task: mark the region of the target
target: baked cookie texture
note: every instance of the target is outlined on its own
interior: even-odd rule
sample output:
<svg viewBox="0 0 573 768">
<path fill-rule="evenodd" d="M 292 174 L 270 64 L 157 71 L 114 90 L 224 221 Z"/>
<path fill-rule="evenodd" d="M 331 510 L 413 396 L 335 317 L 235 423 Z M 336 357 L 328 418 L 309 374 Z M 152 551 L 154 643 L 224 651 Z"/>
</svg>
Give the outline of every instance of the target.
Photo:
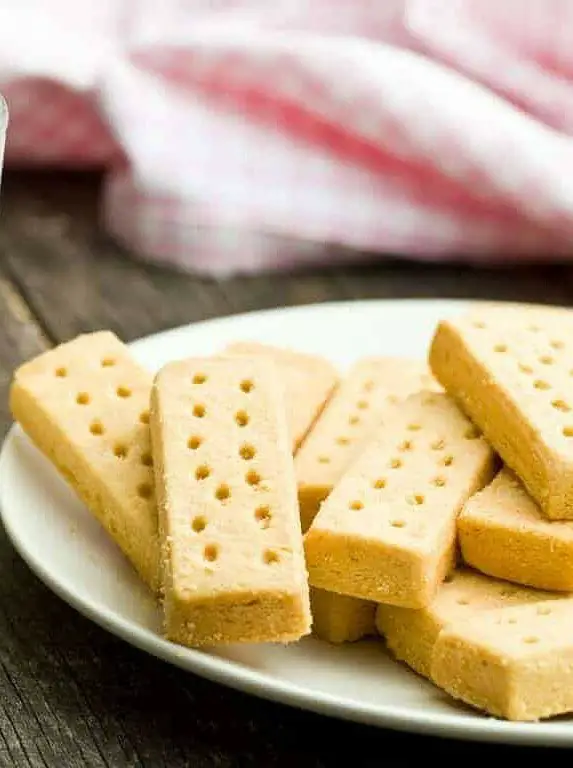
<svg viewBox="0 0 573 768">
<path fill-rule="evenodd" d="M 416 610 L 381 604 L 377 607 L 376 624 L 379 633 L 385 638 L 387 646 L 397 659 L 404 662 L 424 677 L 430 678 L 433 649 L 440 633 L 449 623 L 474 616 L 483 611 L 559 598 L 559 595 L 518 586 L 505 581 L 491 578 L 466 567 L 457 567 L 440 587 L 433 601 L 425 608 Z"/>
<path fill-rule="evenodd" d="M 156 376 L 151 395 L 151 427 L 160 523 L 164 624 L 167 638 L 191 646 L 244 642 L 295 641 L 310 631 L 311 620 L 307 579 L 297 501 L 293 460 L 289 439 L 281 383 L 274 364 L 262 359 L 221 357 L 216 359 L 193 359 L 167 364 Z"/>
<path fill-rule="evenodd" d="M 338 371 L 332 363 L 324 358 L 281 347 L 249 341 L 239 341 L 228 344 L 224 351 L 225 356 L 234 355 L 252 357 L 259 357 L 270 360 L 276 365 L 284 388 L 287 423 L 293 453 L 297 452 L 309 431 L 338 385 L 339 379 Z"/>
<path fill-rule="evenodd" d="M 481 430 L 508 467 L 513 470 L 549 519 L 573 519 L 573 398 L 571 394 L 573 363 L 573 314 L 569 310 L 516 306 L 504 307 L 495 306 L 481 308 L 439 323 L 431 344 L 429 360 L 433 373 L 446 390 Z"/>
<path fill-rule="evenodd" d="M 424 389 L 439 389 L 426 364 L 404 358 L 375 357 L 360 359 L 343 379 L 304 442 L 295 459 L 301 517 L 304 533 L 308 529 L 323 502 L 348 468 L 351 462 L 363 449 L 382 424 L 386 413 L 398 402 L 409 395 Z"/>
<path fill-rule="evenodd" d="M 152 375 L 136 362 L 125 345 L 112 332 L 102 331 L 80 336 L 49 351 L 22 365 L 14 374 L 10 392 L 11 413 L 33 442 L 59 471 L 133 565 L 143 579 L 155 593 L 159 586 L 158 573 L 159 549 L 156 506 L 149 425 L 149 403 Z"/>
<path fill-rule="evenodd" d="M 495 465 L 495 454 L 450 398 L 443 393 L 422 392 L 411 396 L 395 407 L 372 441 L 343 477 L 324 503 L 305 537 L 305 549 L 311 585 L 350 596 L 412 608 L 421 608 L 429 604 L 454 562 L 456 535 L 456 518 L 465 501 L 491 479 Z"/>
<path fill-rule="evenodd" d="M 496 716 L 510 720 L 535 721 L 573 710 L 573 647 L 570 630 L 573 620 L 573 599 L 564 599 L 505 608 L 480 613 L 466 619 L 451 623 L 440 632 L 434 649 L 431 668 L 431 678 L 442 688 L 453 697 Z"/>
<path fill-rule="evenodd" d="M 458 517 L 457 526 L 459 544 L 462 556 L 466 563 L 489 575 L 540 589 L 573 592 L 573 521 L 549 521 L 521 483 L 509 469 L 504 468 L 487 487 L 468 500 Z"/>
</svg>

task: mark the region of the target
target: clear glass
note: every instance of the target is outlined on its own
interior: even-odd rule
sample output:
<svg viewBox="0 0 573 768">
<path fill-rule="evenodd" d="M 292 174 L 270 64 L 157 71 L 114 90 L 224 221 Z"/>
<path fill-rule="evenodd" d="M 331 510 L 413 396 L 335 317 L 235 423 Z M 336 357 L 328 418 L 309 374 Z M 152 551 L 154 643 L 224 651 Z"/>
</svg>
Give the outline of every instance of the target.
<svg viewBox="0 0 573 768">
<path fill-rule="evenodd" d="M 0 181 L 1 181 L 3 166 L 6 132 L 8 121 L 8 108 L 5 100 L 0 93 Z"/>
</svg>

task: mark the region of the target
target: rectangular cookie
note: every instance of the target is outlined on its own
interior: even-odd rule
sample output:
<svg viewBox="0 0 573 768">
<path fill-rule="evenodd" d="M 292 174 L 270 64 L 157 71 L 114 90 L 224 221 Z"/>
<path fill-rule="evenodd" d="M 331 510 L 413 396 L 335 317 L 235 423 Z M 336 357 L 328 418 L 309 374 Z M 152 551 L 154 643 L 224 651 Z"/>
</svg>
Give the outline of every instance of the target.
<svg viewBox="0 0 573 768">
<path fill-rule="evenodd" d="M 326 406 L 298 452 L 295 461 L 303 533 L 308 529 L 321 504 L 344 473 L 352 460 L 356 456 L 379 427 L 385 411 L 394 403 L 419 390 L 437 388 L 437 383 L 433 381 L 426 363 L 400 358 L 362 358 L 349 371 Z"/>
<path fill-rule="evenodd" d="M 515 721 L 535 721 L 573 711 L 573 642 L 571 636 L 573 621 L 573 600 L 567 599 L 518 606 L 484 612 L 467 619 L 451 623 L 442 630 L 435 644 L 431 668 L 431 676 L 434 682 L 455 698 L 497 717 Z"/>
<path fill-rule="evenodd" d="M 148 413 L 152 376 L 134 361 L 125 345 L 111 332 L 103 331 L 80 336 L 51 350 L 24 364 L 15 372 L 10 391 L 10 405 L 13 416 L 30 438 L 59 471 L 129 559 L 144 581 L 155 591 L 158 586 L 158 537 Z"/>
<path fill-rule="evenodd" d="M 419 610 L 379 604 L 376 613 L 376 628 L 385 639 L 388 648 L 398 660 L 404 662 L 422 676 L 430 677 L 433 648 L 440 632 L 447 624 L 469 617 L 482 611 L 557 598 L 559 596 L 519 586 L 483 575 L 467 568 L 459 568 L 451 573 L 439 589 L 433 601 L 426 607 Z"/>
<path fill-rule="evenodd" d="M 439 388 L 429 373 L 427 364 L 405 358 L 372 357 L 359 360 L 343 379 L 311 430 L 295 458 L 301 520 L 303 532 L 307 531 L 321 504 L 348 467 L 353 458 L 362 450 L 379 427 L 385 411 L 395 403 L 412 393 L 424 389 Z M 332 643 L 352 642 L 373 633 L 375 603 L 319 589 L 311 589 L 311 605 L 313 616 L 313 634 Z"/>
<path fill-rule="evenodd" d="M 513 473 L 505 467 L 486 488 L 476 494 L 467 502 L 458 518 L 457 529 L 462 556 L 466 563 L 485 573 L 517 583 L 548 590 L 573 591 L 573 521 L 551 521 L 546 518 Z"/>
<path fill-rule="evenodd" d="M 573 398 L 571 394 L 573 363 L 573 312 L 568 310 L 519 306 L 490 306 L 475 309 L 461 316 L 440 322 L 432 341 L 429 358 L 434 375 L 481 430 L 509 468 L 515 472 L 549 519 L 573 519 Z"/>
<path fill-rule="evenodd" d="M 282 388 L 275 366 L 266 359 L 221 357 L 208 359 L 191 359 L 168 364 L 156 375 L 151 398 L 151 427 L 159 511 L 165 632 L 168 639 L 190 647 L 228 643 L 296 640 L 310 631 L 309 596 L 296 494 L 293 458 L 289 442 Z"/>
<path fill-rule="evenodd" d="M 311 585 L 355 597 L 418 609 L 428 604 L 451 567 L 454 558 L 456 517 L 466 499 L 490 480 L 494 470 L 494 453 L 448 396 L 442 393 L 420 392 L 396 405 L 368 447 L 353 464 L 325 501 L 305 537 L 305 549 Z"/>
<path fill-rule="evenodd" d="M 317 588 L 310 588 L 311 611 L 313 619 L 312 630 L 313 634 L 319 638 L 335 644 L 354 642 L 366 636 L 375 634 L 375 626 L 374 621 L 376 604 L 369 601 L 338 594 Z"/>
<path fill-rule="evenodd" d="M 287 424 L 291 438 L 293 454 L 297 452 L 305 437 L 331 395 L 338 383 L 339 377 L 337 370 L 329 361 L 324 358 L 284 348 L 248 341 L 239 341 L 228 345 L 224 351 L 224 355 L 236 355 L 261 357 L 270 359 L 278 366 L 280 375 L 284 383 L 287 414 Z"/>
</svg>

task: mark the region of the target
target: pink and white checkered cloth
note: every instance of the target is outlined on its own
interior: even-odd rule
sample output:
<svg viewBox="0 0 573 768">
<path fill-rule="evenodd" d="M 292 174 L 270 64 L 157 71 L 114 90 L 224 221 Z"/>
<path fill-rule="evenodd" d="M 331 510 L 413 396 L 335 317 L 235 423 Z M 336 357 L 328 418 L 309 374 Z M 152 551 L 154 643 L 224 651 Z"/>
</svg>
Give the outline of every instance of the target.
<svg viewBox="0 0 573 768">
<path fill-rule="evenodd" d="M 161 0 L 20 0 L 0 5 L 0 85 L 11 110 L 5 165 L 105 166 L 107 171 L 102 208 L 106 229 L 142 256 L 204 273 L 220 275 L 375 254 L 390 253 L 433 260 L 573 259 L 573 0 Z"/>
</svg>

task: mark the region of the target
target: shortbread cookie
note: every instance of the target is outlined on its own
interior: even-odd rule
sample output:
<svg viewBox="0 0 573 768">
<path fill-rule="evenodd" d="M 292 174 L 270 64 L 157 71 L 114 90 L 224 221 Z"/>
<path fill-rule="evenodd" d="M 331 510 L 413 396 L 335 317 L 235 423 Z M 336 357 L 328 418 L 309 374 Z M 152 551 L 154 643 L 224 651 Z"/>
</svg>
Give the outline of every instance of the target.
<svg viewBox="0 0 573 768">
<path fill-rule="evenodd" d="M 294 468 L 285 415 L 282 388 L 275 366 L 267 360 L 235 357 L 205 359 L 192 359 L 168 364 L 158 373 L 152 389 L 151 423 L 162 548 L 162 580 L 164 587 L 165 636 L 183 645 L 200 646 L 224 643 L 296 640 L 310 631 L 309 597 L 296 492 Z"/>
<path fill-rule="evenodd" d="M 80 336 L 22 365 L 15 373 L 11 388 L 10 403 L 13 415 L 36 445 L 56 467 L 133 564 L 143 579 L 155 591 L 158 585 L 158 553 L 157 514 L 148 421 L 148 413 L 152 376 L 133 360 L 124 344 L 112 333 L 104 331 Z"/>
<path fill-rule="evenodd" d="M 280 375 L 284 385 L 287 414 L 287 424 L 292 442 L 293 454 L 296 452 L 337 385 L 339 378 L 336 368 L 324 358 L 287 349 L 255 342 L 244 341 L 228 344 L 224 355 L 235 355 L 269 358 L 278 366 Z"/>
<path fill-rule="evenodd" d="M 414 608 L 424 607 L 432 600 L 439 585 L 452 565 L 455 546 L 456 516 L 467 498 L 491 479 L 495 464 L 492 450 L 446 394 L 422 392 L 411 396 L 395 406 L 364 453 L 355 461 L 324 503 L 305 537 L 305 546 L 310 582 L 314 586 L 352 596 Z"/>
<path fill-rule="evenodd" d="M 481 612 L 468 619 L 450 623 L 441 631 L 434 648 L 431 675 L 434 682 L 455 698 L 498 717 L 518 721 L 534 721 L 573 711 L 573 641 L 570 633 L 573 622 L 573 599 L 565 599 Z"/>
<path fill-rule="evenodd" d="M 514 471 L 549 519 L 573 519 L 573 397 L 571 392 L 573 364 L 573 311 L 559 309 L 493 306 L 475 310 L 460 317 L 440 323 L 431 345 L 430 364 L 436 377 L 482 431 L 509 468 Z"/>
<path fill-rule="evenodd" d="M 295 460 L 303 533 L 307 530 L 319 509 L 320 505 L 347 469 L 351 461 L 361 450 L 380 425 L 385 411 L 395 402 L 423 389 L 437 388 L 426 364 L 407 359 L 379 357 L 363 359 L 357 362 L 343 380 L 323 411 L 298 453 Z"/>
<path fill-rule="evenodd" d="M 403 358 L 373 357 L 359 360 L 344 378 L 307 437 L 295 459 L 302 528 L 305 533 L 316 515 L 321 504 L 348 467 L 353 458 L 358 455 L 381 424 L 384 412 L 411 393 L 425 389 L 439 389 L 436 381 L 430 376 L 427 364 Z M 350 642 L 372 633 L 375 607 L 373 602 L 312 588 L 311 595 L 314 634 L 331 642 Z"/>
<path fill-rule="evenodd" d="M 482 572 L 518 583 L 543 589 L 573 591 L 573 521 L 549 521 L 511 471 L 505 468 L 496 477 L 491 484 L 471 498 L 464 507 L 458 518 L 458 538 L 464 560 Z"/>
<path fill-rule="evenodd" d="M 404 662 L 421 675 L 429 678 L 433 648 L 441 630 L 450 622 L 470 617 L 481 611 L 546 600 L 559 597 L 549 593 L 517 586 L 501 580 L 491 578 L 466 568 L 460 568 L 452 573 L 440 587 L 433 601 L 425 608 L 418 610 L 379 604 L 376 613 L 376 627 L 380 634 L 385 637 L 387 646 L 397 659 Z"/>
<path fill-rule="evenodd" d="M 313 620 L 312 631 L 315 636 L 332 643 L 339 643 L 354 642 L 364 637 L 375 633 L 375 626 L 374 622 L 376 603 L 330 592 L 320 589 L 310 588 L 311 609 Z"/>
</svg>

